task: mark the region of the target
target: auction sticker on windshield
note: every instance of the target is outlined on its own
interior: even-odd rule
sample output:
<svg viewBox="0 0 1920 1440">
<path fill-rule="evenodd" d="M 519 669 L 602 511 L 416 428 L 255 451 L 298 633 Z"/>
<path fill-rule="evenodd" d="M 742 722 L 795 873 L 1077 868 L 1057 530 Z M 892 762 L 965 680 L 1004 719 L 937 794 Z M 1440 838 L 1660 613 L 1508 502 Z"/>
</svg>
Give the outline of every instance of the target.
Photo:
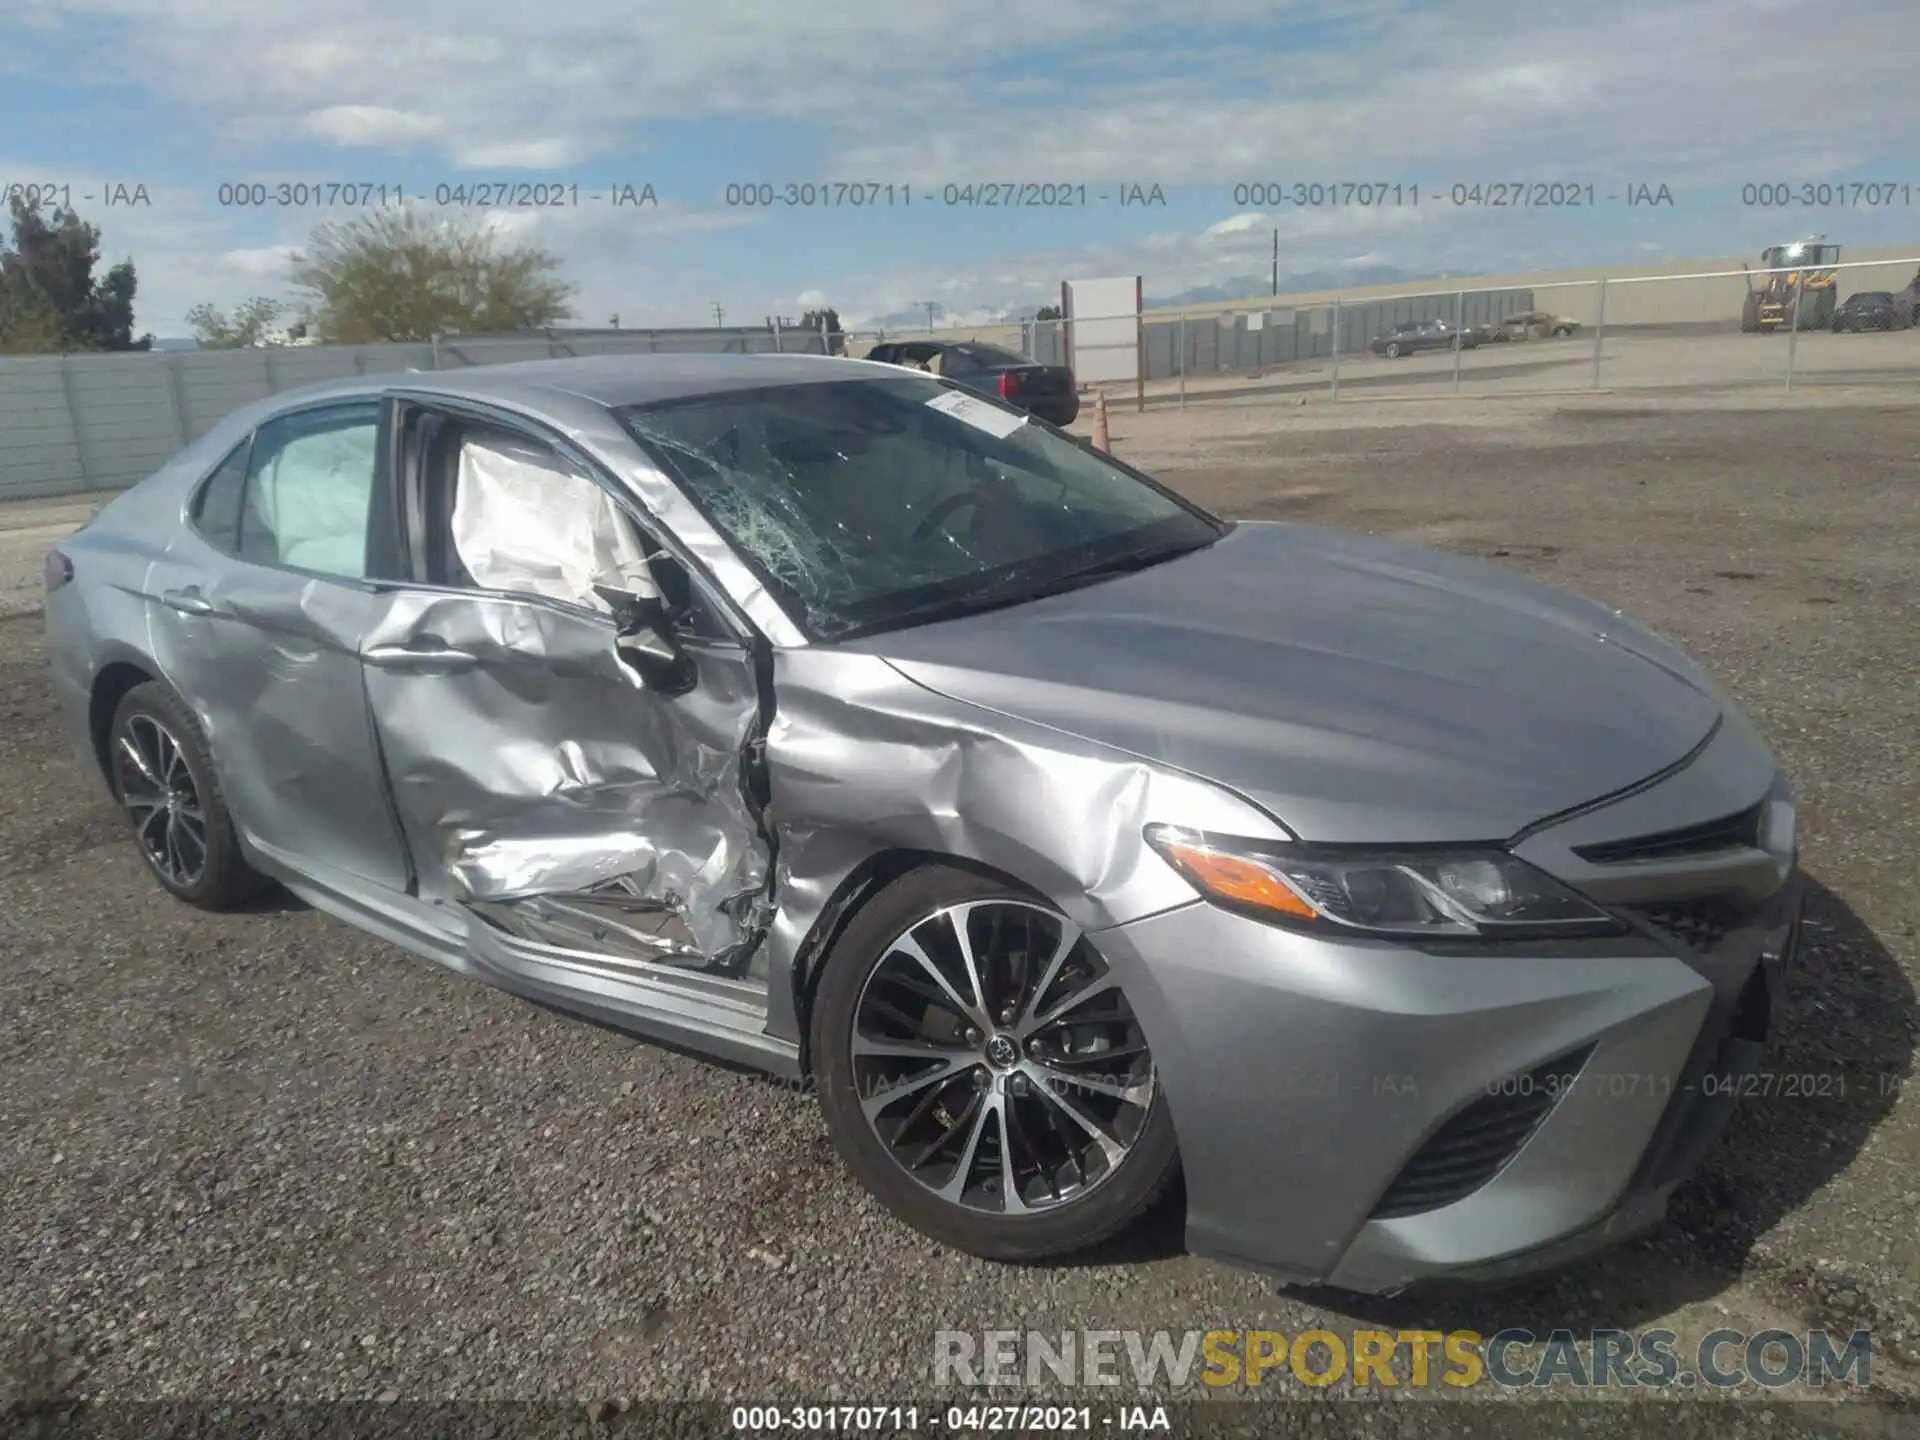
<svg viewBox="0 0 1920 1440">
<path fill-rule="evenodd" d="M 928 406 L 998 438 L 1005 438 L 1027 422 L 1024 416 L 1008 413 L 984 402 L 956 391 L 949 391 L 927 402 Z"/>
</svg>

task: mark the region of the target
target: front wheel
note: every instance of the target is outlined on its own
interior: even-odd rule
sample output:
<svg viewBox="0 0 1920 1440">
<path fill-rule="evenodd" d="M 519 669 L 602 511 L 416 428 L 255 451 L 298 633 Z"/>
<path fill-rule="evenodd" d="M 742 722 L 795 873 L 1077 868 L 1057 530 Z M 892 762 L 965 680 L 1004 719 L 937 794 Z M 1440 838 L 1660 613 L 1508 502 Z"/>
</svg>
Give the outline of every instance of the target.
<svg viewBox="0 0 1920 1440">
<path fill-rule="evenodd" d="M 1398 358 L 1402 352 L 1401 346 L 1397 343 L 1389 343 L 1385 348 L 1384 353 L 1387 358 Z"/>
<path fill-rule="evenodd" d="M 828 956 L 813 1008 L 810 1042 L 822 1106 L 837 1149 L 855 1175 L 896 1217 L 939 1242 L 984 1258 L 1026 1262 L 1087 1249 L 1133 1225 L 1166 1193 L 1179 1169 L 1173 1128 L 1147 1041 L 1118 977 L 1073 923 L 1050 906 L 973 872 L 932 865 L 895 881 L 860 910 Z"/>
<path fill-rule="evenodd" d="M 217 911 L 234 908 L 257 896 L 267 883 L 245 864 L 203 734 L 191 710 L 163 683 L 151 681 L 135 686 L 120 701 L 109 732 L 109 770 L 114 793 L 128 814 L 136 841 L 151 873 L 171 895 L 197 907 Z"/>
</svg>

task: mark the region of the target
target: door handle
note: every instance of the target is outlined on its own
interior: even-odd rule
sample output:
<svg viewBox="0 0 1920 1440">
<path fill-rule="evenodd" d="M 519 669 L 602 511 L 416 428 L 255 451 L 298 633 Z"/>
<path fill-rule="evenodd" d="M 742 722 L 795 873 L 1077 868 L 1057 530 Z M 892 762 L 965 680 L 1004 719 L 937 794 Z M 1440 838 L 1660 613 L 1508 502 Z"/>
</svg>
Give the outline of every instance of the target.
<svg viewBox="0 0 1920 1440">
<path fill-rule="evenodd" d="M 190 585 L 185 588 L 165 591 L 160 597 L 163 604 L 181 613 L 199 616 L 212 615 L 216 607 L 204 597 L 197 586 Z"/>
<path fill-rule="evenodd" d="M 465 651 L 434 642 L 417 645 L 388 644 L 369 647 L 362 655 L 366 662 L 379 668 L 396 671 L 431 674 L 449 674 L 467 670 L 478 664 L 478 657 Z"/>
</svg>

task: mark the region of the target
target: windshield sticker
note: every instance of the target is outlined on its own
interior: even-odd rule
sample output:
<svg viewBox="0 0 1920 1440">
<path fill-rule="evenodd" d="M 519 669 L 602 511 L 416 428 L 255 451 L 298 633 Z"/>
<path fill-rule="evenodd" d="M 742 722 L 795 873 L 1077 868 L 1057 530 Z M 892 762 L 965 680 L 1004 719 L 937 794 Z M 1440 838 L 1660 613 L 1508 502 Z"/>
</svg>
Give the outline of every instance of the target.
<svg viewBox="0 0 1920 1440">
<path fill-rule="evenodd" d="M 948 391 L 927 402 L 928 407 L 961 421 L 996 438 L 1005 438 L 1026 424 L 1026 417 L 1004 411 L 983 401 L 956 391 Z"/>
</svg>

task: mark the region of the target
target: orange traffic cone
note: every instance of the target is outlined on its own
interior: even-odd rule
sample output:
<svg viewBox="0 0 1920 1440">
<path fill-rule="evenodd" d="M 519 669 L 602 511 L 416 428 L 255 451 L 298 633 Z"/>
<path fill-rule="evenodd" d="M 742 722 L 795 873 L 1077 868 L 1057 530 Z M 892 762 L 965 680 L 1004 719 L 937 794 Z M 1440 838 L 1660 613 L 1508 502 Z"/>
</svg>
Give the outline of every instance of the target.
<svg viewBox="0 0 1920 1440">
<path fill-rule="evenodd" d="M 1110 438 L 1108 412 L 1104 390 L 1097 390 L 1096 395 L 1093 424 L 1092 443 L 1093 447 L 1103 452 L 1110 453 Z"/>
</svg>

